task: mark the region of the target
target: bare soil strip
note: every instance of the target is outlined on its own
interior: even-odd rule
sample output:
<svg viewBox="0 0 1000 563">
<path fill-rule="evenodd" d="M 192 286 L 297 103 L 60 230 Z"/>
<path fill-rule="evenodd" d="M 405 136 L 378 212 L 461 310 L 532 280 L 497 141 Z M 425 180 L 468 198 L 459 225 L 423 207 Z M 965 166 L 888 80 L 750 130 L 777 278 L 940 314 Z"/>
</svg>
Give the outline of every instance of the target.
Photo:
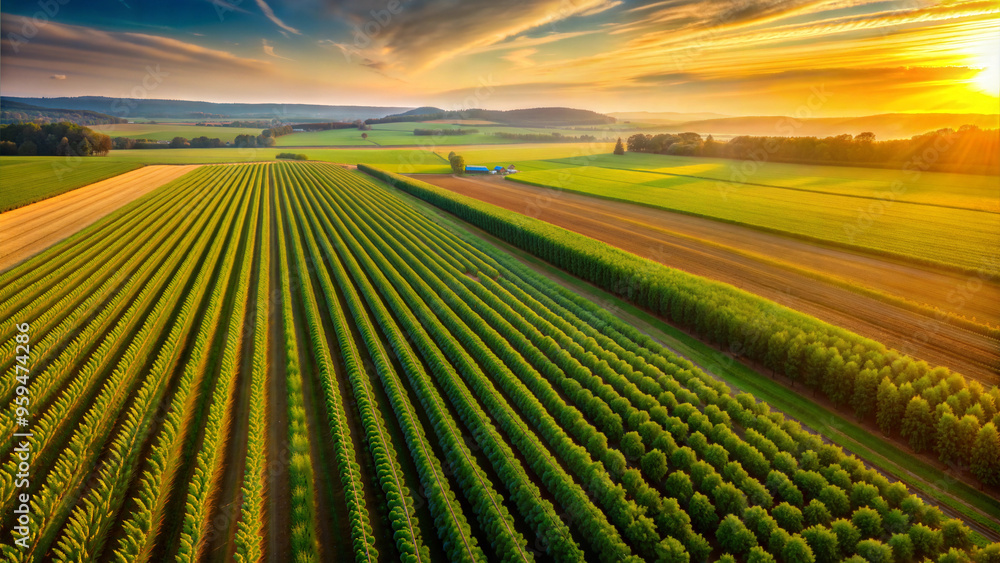
<svg viewBox="0 0 1000 563">
<path fill-rule="evenodd" d="M 0 214 L 0 270 L 4 270 L 40 252 L 79 231 L 126 204 L 195 169 L 201 165 L 158 165 L 143 167 L 33 204 Z"/>
<path fill-rule="evenodd" d="M 416 175 L 415 177 L 447 189 L 558 225 L 687 272 L 722 281 L 876 340 L 931 363 L 943 365 L 991 384 L 1000 380 L 996 366 L 1000 364 L 1000 342 L 900 306 L 869 297 L 775 264 L 770 258 L 886 293 L 1000 325 L 1000 284 L 976 279 L 971 285 L 968 277 L 834 248 L 692 216 L 544 188 L 508 182 L 498 178 L 459 178 L 449 175 Z"/>
<path fill-rule="evenodd" d="M 283 554 L 291 553 L 290 535 L 291 519 L 291 497 L 289 471 L 290 451 L 288 425 L 288 403 L 286 381 L 287 350 L 284 345 L 283 324 L 283 298 L 281 288 L 281 279 L 283 264 L 280 259 L 279 248 L 277 214 L 281 212 L 277 192 L 273 182 L 273 176 L 269 176 L 272 214 L 266 219 L 271 221 L 271 268 L 270 274 L 269 351 L 268 407 L 267 474 L 268 480 L 265 493 L 267 497 L 267 517 L 265 523 L 268 536 L 264 555 L 266 561 L 278 561 Z"/>
</svg>

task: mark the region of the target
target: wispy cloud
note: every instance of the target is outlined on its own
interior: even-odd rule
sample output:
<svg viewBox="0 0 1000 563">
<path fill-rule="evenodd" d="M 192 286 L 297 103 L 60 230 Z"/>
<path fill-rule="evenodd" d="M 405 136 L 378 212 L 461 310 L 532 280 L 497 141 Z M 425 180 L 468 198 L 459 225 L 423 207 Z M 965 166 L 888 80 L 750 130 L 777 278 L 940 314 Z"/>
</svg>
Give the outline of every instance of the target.
<svg viewBox="0 0 1000 563">
<path fill-rule="evenodd" d="M 617 6 L 617 2 L 605 0 L 547 0 L 511 3 L 488 0 L 465 0 L 459 3 L 447 2 L 426 2 L 407 4 L 396 14 L 385 13 L 379 22 L 372 14 L 371 3 L 359 0 L 348 0 L 336 4 L 334 9 L 338 16 L 350 22 L 355 28 L 354 36 L 356 49 L 372 53 L 369 58 L 384 60 L 396 71 L 410 73 L 436 68 L 444 62 L 472 52 L 479 51 L 531 30 L 548 28 L 557 33 L 559 22 L 578 16 L 598 14 Z"/>
<path fill-rule="evenodd" d="M 276 54 L 274 50 L 274 46 L 269 43 L 267 39 L 262 39 L 262 46 L 264 53 L 272 57 L 285 60 L 293 61 L 293 59 Z"/>
<path fill-rule="evenodd" d="M 66 80 L 67 76 L 64 74 L 52 74 L 54 75 L 50 75 L 50 79 L 59 80 Z"/>
<path fill-rule="evenodd" d="M 296 35 L 300 35 L 302 33 L 297 29 L 284 23 L 280 18 L 278 18 L 270 6 L 263 0 L 256 0 L 256 2 L 266 17 L 281 28 Z"/>
<path fill-rule="evenodd" d="M 538 53 L 538 49 L 532 48 L 528 48 L 524 49 L 519 49 L 512 51 L 501 57 L 501 58 L 514 64 L 515 68 L 529 68 L 535 66 L 535 62 L 529 57 Z"/>
</svg>

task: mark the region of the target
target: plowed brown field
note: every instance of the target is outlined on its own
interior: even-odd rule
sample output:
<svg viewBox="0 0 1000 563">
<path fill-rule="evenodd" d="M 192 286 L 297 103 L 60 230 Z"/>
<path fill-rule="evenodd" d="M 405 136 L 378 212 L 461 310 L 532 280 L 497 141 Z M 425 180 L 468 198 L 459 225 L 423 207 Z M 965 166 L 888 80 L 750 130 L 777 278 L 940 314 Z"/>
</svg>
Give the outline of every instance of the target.
<svg viewBox="0 0 1000 563">
<path fill-rule="evenodd" d="M 81 230 L 124 205 L 197 168 L 200 165 L 154 165 L 141 168 L 20 208 L 0 214 L 0 271 L 7 269 Z"/>
<path fill-rule="evenodd" d="M 809 242 L 701 218 L 566 192 L 504 181 L 500 178 L 459 178 L 449 175 L 414 175 L 420 180 L 570 229 L 689 273 L 722 281 L 881 342 L 933 364 L 943 365 L 988 383 L 1000 382 L 1000 342 L 922 313 L 812 277 L 800 270 L 807 270 L 985 322 L 1000 326 L 1000 285 L 993 281 L 891 261 L 880 257 L 817 245 Z"/>
</svg>

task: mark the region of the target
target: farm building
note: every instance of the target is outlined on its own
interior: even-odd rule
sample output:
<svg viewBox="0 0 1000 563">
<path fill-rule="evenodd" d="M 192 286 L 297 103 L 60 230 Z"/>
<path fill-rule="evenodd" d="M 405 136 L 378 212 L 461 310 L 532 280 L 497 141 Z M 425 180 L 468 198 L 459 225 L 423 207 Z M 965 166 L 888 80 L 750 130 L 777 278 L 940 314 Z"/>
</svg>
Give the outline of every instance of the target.
<svg viewBox="0 0 1000 563">
<path fill-rule="evenodd" d="M 485 166 L 481 166 L 469 165 L 465 167 L 465 173 L 488 173 L 491 171 Z"/>
</svg>

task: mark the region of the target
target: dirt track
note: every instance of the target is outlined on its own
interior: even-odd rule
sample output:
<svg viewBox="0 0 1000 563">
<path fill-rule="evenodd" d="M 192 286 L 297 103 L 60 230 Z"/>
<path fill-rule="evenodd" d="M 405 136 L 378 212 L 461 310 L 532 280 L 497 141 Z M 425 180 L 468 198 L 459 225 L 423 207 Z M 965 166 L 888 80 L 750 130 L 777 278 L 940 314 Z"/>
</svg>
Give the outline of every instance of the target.
<svg viewBox="0 0 1000 563">
<path fill-rule="evenodd" d="M 567 228 L 690 273 L 722 281 L 869 337 L 934 364 L 940 364 L 989 383 L 1000 382 L 1000 342 L 917 312 L 860 294 L 776 264 L 773 259 L 849 281 L 890 294 L 1000 325 L 1000 286 L 994 282 L 970 283 L 968 276 L 934 271 L 873 256 L 816 245 L 808 242 L 697 217 L 576 194 L 504 181 L 500 178 L 459 178 L 448 175 L 413 175 L 421 180 Z M 767 258 L 749 256 L 750 252 Z"/>
<path fill-rule="evenodd" d="M 81 230 L 124 205 L 197 168 L 200 165 L 155 165 L 144 167 L 49 198 L 33 204 L 0 214 L 0 272 L 34 255 Z"/>
</svg>

